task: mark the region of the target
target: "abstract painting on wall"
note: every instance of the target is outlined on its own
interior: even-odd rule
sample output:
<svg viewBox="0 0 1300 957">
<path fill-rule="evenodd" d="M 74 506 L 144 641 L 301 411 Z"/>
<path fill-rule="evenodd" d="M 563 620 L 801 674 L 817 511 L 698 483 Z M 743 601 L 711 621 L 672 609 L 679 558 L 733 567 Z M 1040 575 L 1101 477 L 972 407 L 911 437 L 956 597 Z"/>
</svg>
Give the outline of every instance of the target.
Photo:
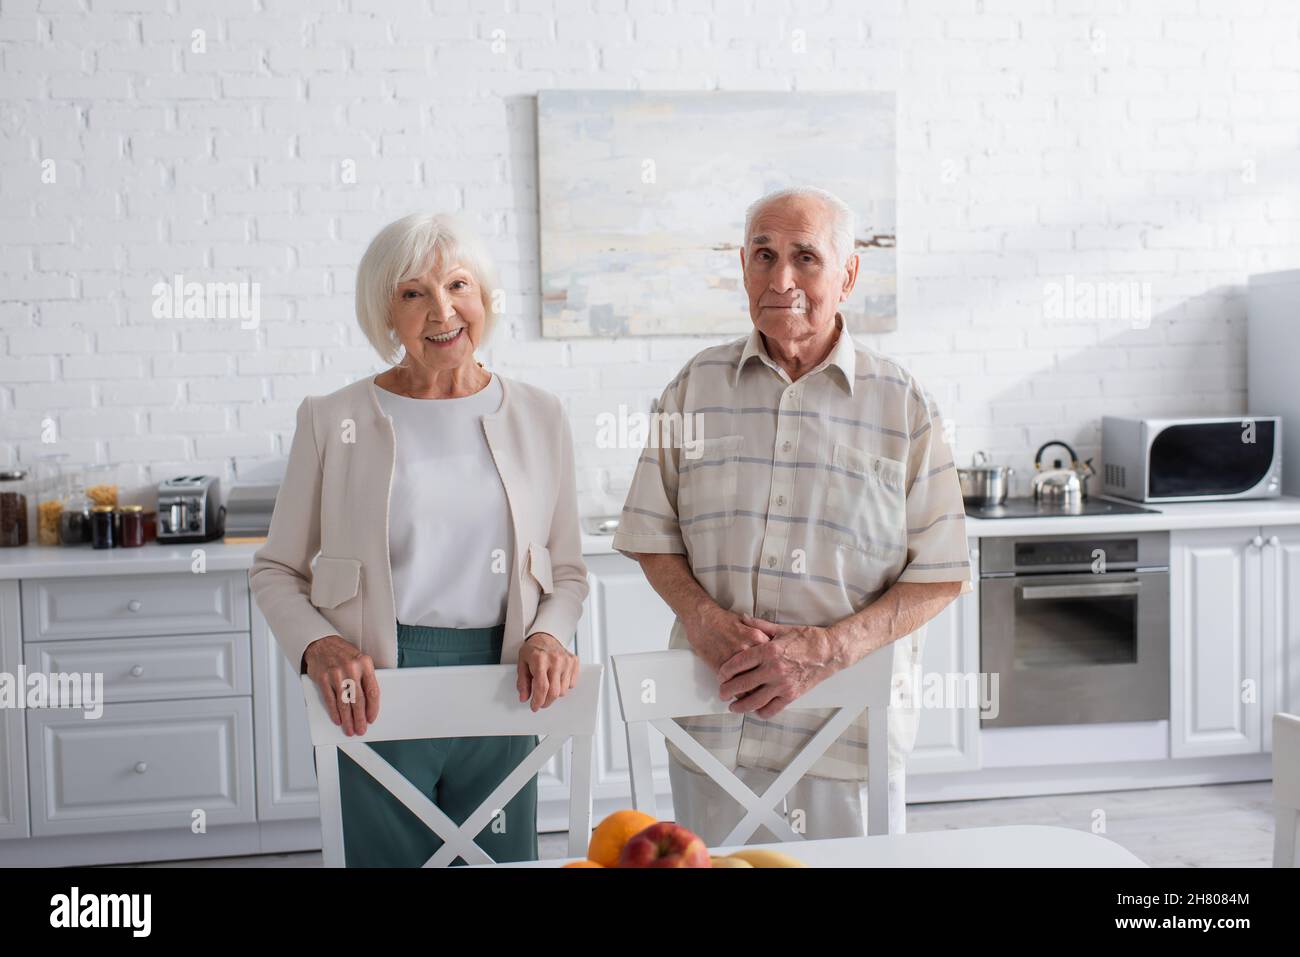
<svg viewBox="0 0 1300 957">
<path fill-rule="evenodd" d="M 841 308 L 853 332 L 878 332 L 896 329 L 895 188 L 896 107 L 894 93 L 838 93 L 542 91 L 538 96 L 539 200 L 543 335 L 557 337 L 747 333 L 751 328 L 739 259 L 745 206 L 769 190 L 796 185 L 816 185 L 840 196 L 856 213 L 855 250 L 861 262 L 854 292 Z"/>
</svg>

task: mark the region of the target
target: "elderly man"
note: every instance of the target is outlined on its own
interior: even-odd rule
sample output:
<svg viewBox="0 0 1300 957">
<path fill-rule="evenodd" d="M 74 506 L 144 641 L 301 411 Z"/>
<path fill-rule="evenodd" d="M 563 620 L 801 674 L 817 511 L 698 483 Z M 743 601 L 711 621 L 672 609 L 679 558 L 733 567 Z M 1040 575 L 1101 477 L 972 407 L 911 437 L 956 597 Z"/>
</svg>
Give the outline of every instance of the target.
<svg viewBox="0 0 1300 957">
<path fill-rule="evenodd" d="M 732 701 L 730 714 L 679 719 L 682 727 L 760 794 L 831 713 L 797 708 L 798 699 L 820 681 L 892 642 L 895 678 L 919 671 L 920 629 L 971 584 L 960 488 L 936 408 L 913 377 L 897 363 L 854 343 L 837 308 L 853 290 L 858 271 L 852 211 L 831 193 L 805 186 L 768 194 L 748 208 L 740 260 L 754 329 L 747 337 L 699 352 L 664 389 L 657 411 L 684 414 L 697 424 L 698 445 L 649 444 L 639 460 L 613 546 L 638 560 L 651 584 L 676 614 L 669 647 L 692 649 L 718 673 L 720 696 Z M 800 780 L 785 801 L 791 824 L 810 838 L 863 835 L 866 827 L 866 716 L 858 718 Z M 670 777 L 677 820 L 715 847 L 742 816 L 739 805 L 670 743 Z M 903 765 L 915 739 L 918 711 L 891 709 L 889 776 L 891 830 L 905 831 Z M 752 840 L 774 839 L 762 828 Z"/>
</svg>

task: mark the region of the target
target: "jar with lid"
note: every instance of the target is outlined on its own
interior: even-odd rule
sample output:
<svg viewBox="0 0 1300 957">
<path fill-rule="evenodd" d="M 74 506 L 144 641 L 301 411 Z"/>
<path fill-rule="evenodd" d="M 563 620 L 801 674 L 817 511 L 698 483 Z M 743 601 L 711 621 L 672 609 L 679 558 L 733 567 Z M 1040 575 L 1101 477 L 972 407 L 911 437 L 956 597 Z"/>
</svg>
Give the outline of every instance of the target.
<svg viewBox="0 0 1300 957">
<path fill-rule="evenodd" d="M 64 463 L 68 457 L 67 453 L 48 453 L 38 457 L 33 470 L 33 490 L 36 501 L 36 540 L 39 545 L 60 545 L 60 523 L 64 499 L 68 491 L 65 478 Z"/>
<path fill-rule="evenodd" d="M 26 545 L 28 541 L 28 503 L 29 481 L 27 471 L 22 469 L 0 470 L 0 547 L 13 547 Z"/>
<path fill-rule="evenodd" d="M 112 509 L 114 538 L 114 546 L 116 546 L 120 532 L 119 492 L 120 488 L 118 480 L 118 465 L 111 463 L 103 463 L 88 466 L 85 473 L 86 494 L 92 500 L 93 506 L 108 506 Z"/>
<path fill-rule="evenodd" d="M 71 490 L 65 499 L 60 517 L 60 540 L 63 545 L 76 545 L 90 543 L 92 539 L 91 518 L 91 511 L 94 503 L 85 493 L 84 485 L 79 481 L 72 485 Z"/>
<path fill-rule="evenodd" d="M 92 547 L 96 549 L 107 549 L 116 546 L 116 537 L 115 520 L 116 510 L 113 506 L 105 505 L 95 505 L 92 510 Z"/>
<path fill-rule="evenodd" d="M 124 505 L 120 510 L 121 533 L 118 542 L 119 547 L 140 547 L 144 545 L 145 541 L 144 508 L 139 505 Z"/>
</svg>

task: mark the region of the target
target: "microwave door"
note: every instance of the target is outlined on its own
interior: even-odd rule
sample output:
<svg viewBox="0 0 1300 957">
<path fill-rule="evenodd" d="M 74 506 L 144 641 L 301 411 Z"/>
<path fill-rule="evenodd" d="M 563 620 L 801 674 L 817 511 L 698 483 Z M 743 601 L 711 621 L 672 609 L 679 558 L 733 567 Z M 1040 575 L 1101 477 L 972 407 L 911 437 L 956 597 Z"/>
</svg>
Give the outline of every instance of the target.
<svg viewBox="0 0 1300 957">
<path fill-rule="evenodd" d="M 1248 494 L 1267 479 L 1275 462 L 1275 421 L 1267 419 L 1167 424 L 1151 437 L 1147 458 L 1148 478 L 1148 498 L 1153 499 L 1191 499 L 1207 497 L 1220 498 Z"/>
</svg>

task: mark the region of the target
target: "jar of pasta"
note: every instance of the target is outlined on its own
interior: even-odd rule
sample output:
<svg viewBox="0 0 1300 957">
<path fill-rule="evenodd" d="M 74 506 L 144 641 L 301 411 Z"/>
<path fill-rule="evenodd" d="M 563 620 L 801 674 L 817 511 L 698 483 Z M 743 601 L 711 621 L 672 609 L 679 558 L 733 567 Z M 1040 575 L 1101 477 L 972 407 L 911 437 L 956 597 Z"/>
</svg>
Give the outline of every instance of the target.
<svg viewBox="0 0 1300 957">
<path fill-rule="evenodd" d="M 68 456 L 64 453 L 50 453 L 37 457 L 33 475 L 33 489 L 36 499 L 37 545 L 60 545 L 60 521 L 64 500 L 68 491 L 65 480 L 64 463 Z"/>
<path fill-rule="evenodd" d="M 119 488 L 117 480 L 116 467 L 111 464 L 98 464 L 87 467 L 85 474 L 85 493 L 96 506 L 106 505 L 116 509 L 118 505 Z"/>
</svg>

